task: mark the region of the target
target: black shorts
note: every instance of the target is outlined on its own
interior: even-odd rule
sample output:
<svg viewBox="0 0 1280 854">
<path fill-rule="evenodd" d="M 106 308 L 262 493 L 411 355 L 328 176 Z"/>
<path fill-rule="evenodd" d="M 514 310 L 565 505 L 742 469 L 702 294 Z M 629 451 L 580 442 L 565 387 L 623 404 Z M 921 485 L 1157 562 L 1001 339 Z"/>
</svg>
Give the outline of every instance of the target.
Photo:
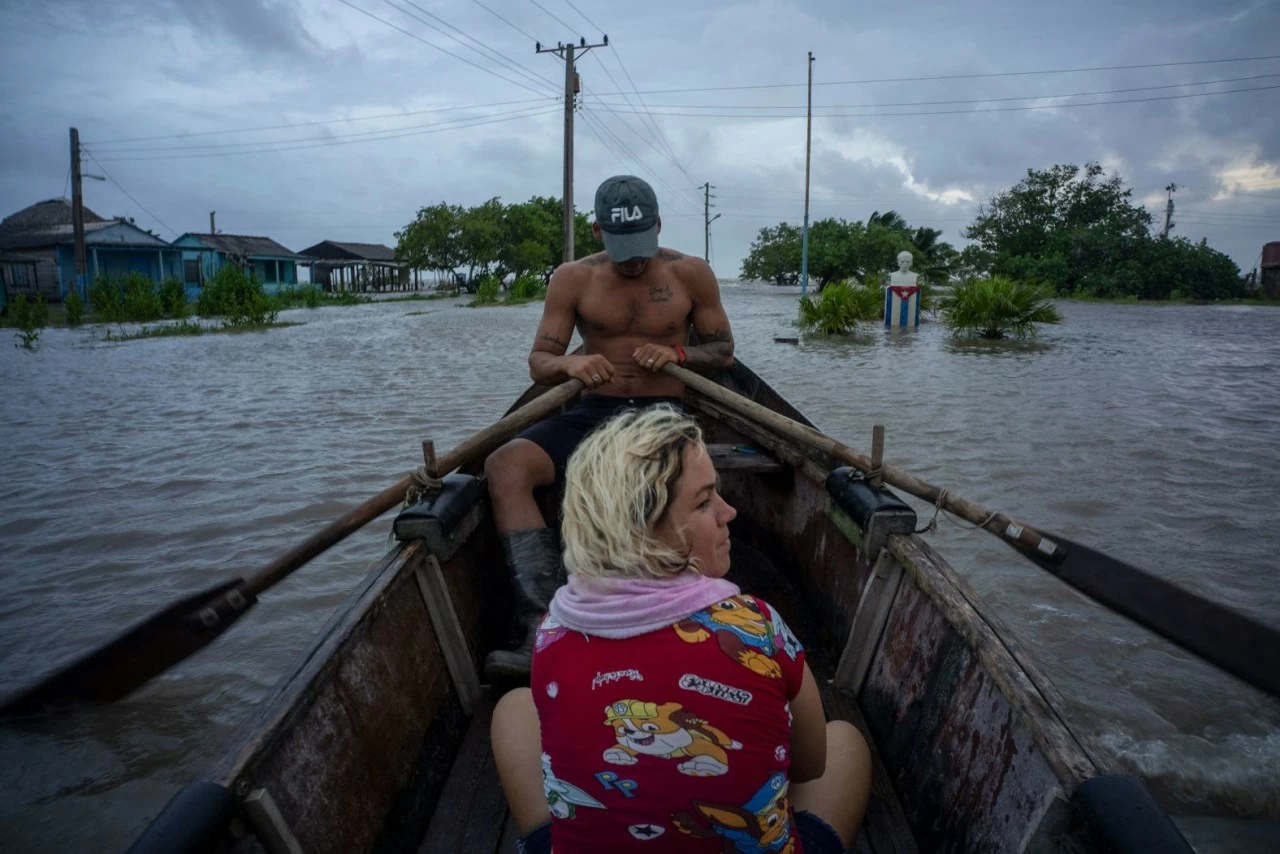
<svg viewBox="0 0 1280 854">
<path fill-rule="evenodd" d="M 526 439 L 535 443 L 545 451 L 554 463 L 556 483 L 562 482 L 569 457 L 578 446 L 597 426 L 623 410 L 665 404 L 671 405 L 683 412 L 684 404 L 683 399 L 672 397 L 615 397 L 595 394 L 582 396 L 576 405 L 564 412 L 550 417 L 526 429 L 517 438 Z"/>
</svg>

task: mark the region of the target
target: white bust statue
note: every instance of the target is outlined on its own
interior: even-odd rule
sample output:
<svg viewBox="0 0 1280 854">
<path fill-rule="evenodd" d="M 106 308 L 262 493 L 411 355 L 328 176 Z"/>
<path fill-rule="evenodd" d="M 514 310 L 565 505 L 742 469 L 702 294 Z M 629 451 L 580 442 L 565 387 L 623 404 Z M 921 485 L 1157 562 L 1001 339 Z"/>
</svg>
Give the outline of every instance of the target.
<svg viewBox="0 0 1280 854">
<path fill-rule="evenodd" d="M 890 275 L 890 286 L 917 286 L 918 275 L 910 270 L 913 260 L 912 254 L 904 250 L 897 255 L 898 269 Z"/>
</svg>

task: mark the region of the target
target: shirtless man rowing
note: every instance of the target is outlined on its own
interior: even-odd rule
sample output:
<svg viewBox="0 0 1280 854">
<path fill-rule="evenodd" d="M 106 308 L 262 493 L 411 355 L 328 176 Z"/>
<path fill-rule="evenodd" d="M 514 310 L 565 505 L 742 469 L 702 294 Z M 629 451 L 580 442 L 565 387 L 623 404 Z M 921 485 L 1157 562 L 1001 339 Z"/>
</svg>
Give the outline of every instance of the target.
<svg viewBox="0 0 1280 854">
<path fill-rule="evenodd" d="M 538 384 L 556 384 L 575 377 L 587 388 L 574 408 L 536 424 L 489 456 L 485 470 L 498 530 L 513 580 L 518 619 L 527 633 L 520 648 L 493 652 L 485 662 L 490 679 L 527 678 L 535 629 L 560 582 L 561 560 L 555 531 L 548 528 L 534 497 L 534 489 L 559 483 L 570 454 L 593 428 L 624 408 L 668 403 L 682 408 L 685 385 L 659 371 L 671 361 L 700 372 L 733 365 L 733 339 L 714 275 L 705 261 L 657 246 L 660 221 L 656 196 L 647 182 L 633 176 L 615 176 L 602 183 L 596 192 L 594 234 L 603 240 L 605 251 L 559 267 L 550 280 L 543 314 L 529 358 L 530 376 Z M 583 355 L 565 355 L 575 327 L 583 340 Z M 690 324 L 703 344 L 687 347 Z"/>
</svg>

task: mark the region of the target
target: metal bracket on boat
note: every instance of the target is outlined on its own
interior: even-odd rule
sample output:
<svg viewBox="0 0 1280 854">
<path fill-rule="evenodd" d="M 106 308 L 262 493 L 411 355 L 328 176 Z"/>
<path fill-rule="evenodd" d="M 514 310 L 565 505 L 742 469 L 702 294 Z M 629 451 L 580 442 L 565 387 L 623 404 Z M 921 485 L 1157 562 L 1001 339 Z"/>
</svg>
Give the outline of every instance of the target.
<svg viewBox="0 0 1280 854">
<path fill-rule="evenodd" d="M 894 533 L 909 534 L 915 530 L 917 519 L 915 511 L 887 489 L 874 487 L 864 475 L 851 467 L 841 467 L 831 471 L 826 480 L 827 490 L 839 507 L 847 513 L 863 532 L 863 552 L 868 556 L 877 555 L 886 543 L 889 535 Z"/>
<path fill-rule="evenodd" d="M 856 695 L 860 691 L 880 642 L 903 576 L 902 564 L 885 549 L 881 549 L 867 582 L 863 589 L 836 672 L 834 681 L 840 687 Z"/>
<path fill-rule="evenodd" d="M 294 834 L 268 791 L 262 787 L 251 792 L 243 801 L 243 807 L 258 838 L 270 854 L 305 854 L 305 850 Z"/>
<path fill-rule="evenodd" d="M 452 602 L 440 564 L 434 556 L 428 554 L 423 566 L 415 570 L 416 580 L 428 612 L 434 634 L 464 712 L 469 716 L 480 701 L 482 689 L 476 665 Z"/>
</svg>

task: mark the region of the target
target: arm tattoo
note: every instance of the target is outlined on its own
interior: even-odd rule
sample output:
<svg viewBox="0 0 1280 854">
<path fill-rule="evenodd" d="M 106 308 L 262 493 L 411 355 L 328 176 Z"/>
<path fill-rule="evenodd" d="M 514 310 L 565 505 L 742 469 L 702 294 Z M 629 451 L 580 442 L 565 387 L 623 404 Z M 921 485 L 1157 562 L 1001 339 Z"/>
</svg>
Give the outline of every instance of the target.
<svg viewBox="0 0 1280 854">
<path fill-rule="evenodd" d="M 554 335 L 548 334 L 543 334 L 539 336 L 539 340 L 544 340 L 562 346 L 562 347 L 567 346 L 567 342 L 562 341 Z"/>
<path fill-rule="evenodd" d="M 734 340 L 729 329 L 716 329 L 705 333 L 699 333 L 701 344 L 686 348 L 686 366 L 693 370 L 706 369 L 725 368 L 733 365 Z"/>
</svg>

